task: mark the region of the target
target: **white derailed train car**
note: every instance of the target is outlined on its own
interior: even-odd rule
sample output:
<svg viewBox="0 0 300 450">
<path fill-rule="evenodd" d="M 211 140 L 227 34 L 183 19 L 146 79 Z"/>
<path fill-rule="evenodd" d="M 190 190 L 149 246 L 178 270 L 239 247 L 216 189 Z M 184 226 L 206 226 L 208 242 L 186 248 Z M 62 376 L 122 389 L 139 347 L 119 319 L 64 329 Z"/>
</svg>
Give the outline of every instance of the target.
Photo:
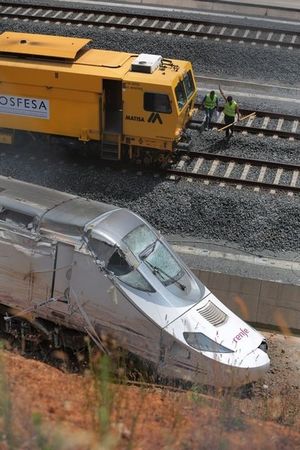
<svg viewBox="0 0 300 450">
<path fill-rule="evenodd" d="M 128 210 L 20 181 L 0 176 L 0 304 L 4 316 L 1 322 L 7 332 L 11 328 L 13 319 L 26 313 L 31 315 L 31 326 L 36 326 L 40 332 L 51 334 L 45 324 L 54 323 L 56 332 L 61 327 L 89 334 L 94 341 L 105 350 L 104 334 L 113 337 L 119 345 L 127 351 L 152 364 L 161 376 L 188 380 L 196 383 L 230 385 L 241 385 L 257 379 L 269 368 L 269 362 L 264 337 L 234 314 L 213 295 L 193 274 L 171 249 L 163 237 L 144 220 L 136 214 Z"/>
</svg>

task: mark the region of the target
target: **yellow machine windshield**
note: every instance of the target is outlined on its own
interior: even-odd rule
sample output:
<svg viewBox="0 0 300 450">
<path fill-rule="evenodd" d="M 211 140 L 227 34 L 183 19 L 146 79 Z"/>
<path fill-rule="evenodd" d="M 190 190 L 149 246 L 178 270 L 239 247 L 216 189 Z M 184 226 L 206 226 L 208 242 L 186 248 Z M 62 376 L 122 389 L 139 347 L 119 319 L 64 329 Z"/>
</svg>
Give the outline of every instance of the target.
<svg viewBox="0 0 300 450">
<path fill-rule="evenodd" d="M 175 89 L 175 91 L 178 107 L 181 110 L 185 105 L 195 91 L 195 86 L 192 74 L 190 70 L 184 75 L 183 80 L 179 81 Z"/>
</svg>

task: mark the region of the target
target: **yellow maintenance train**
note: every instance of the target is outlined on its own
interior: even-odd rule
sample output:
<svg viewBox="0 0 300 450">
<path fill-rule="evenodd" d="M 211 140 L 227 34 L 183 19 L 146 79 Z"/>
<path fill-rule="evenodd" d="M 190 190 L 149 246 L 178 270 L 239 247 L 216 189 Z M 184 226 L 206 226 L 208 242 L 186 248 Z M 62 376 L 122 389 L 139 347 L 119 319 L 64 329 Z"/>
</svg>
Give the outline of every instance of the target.
<svg viewBox="0 0 300 450">
<path fill-rule="evenodd" d="M 134 55 L 129 53 L 89 48 L 90 39 L 12 32 L 5 32 L 0 35 L 0 143 L 12 143 L 17 130 L 37 133 L 73 142 L 82 142 L 97 148 L 101 157 L 105 159 L 134 159 L 161 160 L 172 153 L 178 144 L 183 138 L 186 126 L 191 117 L 196 94 L 195 79 L 190 61 L 168 60 L 159 55 L 147 54 Z"/>
</svg>

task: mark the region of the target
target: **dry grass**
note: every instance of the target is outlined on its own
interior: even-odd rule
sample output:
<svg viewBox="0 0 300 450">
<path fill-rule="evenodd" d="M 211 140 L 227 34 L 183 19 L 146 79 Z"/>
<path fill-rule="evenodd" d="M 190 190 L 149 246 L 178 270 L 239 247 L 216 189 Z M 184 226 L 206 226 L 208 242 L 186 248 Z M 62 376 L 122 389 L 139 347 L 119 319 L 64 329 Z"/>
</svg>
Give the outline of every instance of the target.
<svg viewBox="0 0 300 450">
<path fill-rule="evenodd" d="M 212 395 L 205 395 L 196 387 L 188 392 L 176 392 L 165 389 L 150 389 L 145 387 L 127 386 L 121 379 L 118 383 L 114 382 L 111 372 L 110 362 L 106 357 L 97 360 L 84 376 L 68 374 L 37 361 L 27 360 L 10 352 L 0 351 L 0 450 L 151 450 L 155 449 L 178 450 L 200 449 L 215 450 L 249 449 L 249 442 L 251 448 L 261 448 L 268 450 L 300 448 L 300 436 L 298 432 L 299 410 L 296 396 L 298 391 L 292 389 L 288 383 L 278 386 L 278 395 L 261 395 L 258 401 L 253 402 L 251 398 L 242 399 L 232 392 L 219 390 Z"/>
</svg>

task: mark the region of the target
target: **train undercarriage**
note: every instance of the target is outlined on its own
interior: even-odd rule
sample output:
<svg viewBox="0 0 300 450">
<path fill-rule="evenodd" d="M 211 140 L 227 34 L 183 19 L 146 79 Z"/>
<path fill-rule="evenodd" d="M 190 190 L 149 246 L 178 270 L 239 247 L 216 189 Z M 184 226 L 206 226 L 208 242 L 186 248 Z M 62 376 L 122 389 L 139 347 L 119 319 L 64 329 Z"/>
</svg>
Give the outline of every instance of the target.
<svg viewBox="0 0 300 450">
<path fill-rule="evenodd" d="M 59 367 L 63 366 L 68 369 L 76 371 L 80 370 L 80 366 L 85 367 L 88 365 L 87 358 L 89 345 L 86 334 L 53 323 L 41 318 L 33 318 L 33 316 L 27 314 L 23 314 L 0 303 L 0 335 L 4 348 L 17 351 L 24 355 L 47 362 Z"/>
<path fill-rule="evenodd" d="M 138 167 L 156 167 L 162 169 L 174 163 L 179 159 L 181 152 L 190 150 L 191 144 L 191 137 L 187 131 L 178 142 L 173 145 L 173 149 L 164 150 L 160 149 L 107 141 L 82 141 L 75 138 L 71 138 L 60 136 L 14 130 L 0 129 L 0 144 L 29 146 L 36 143 L 48 146 L 50 152 L 54 145 L 61 147 L 74 154 L 89 157 L 95 156 L 102 160 L 114 162 L 120 161 L 132 164 Z"/>
</svg>

